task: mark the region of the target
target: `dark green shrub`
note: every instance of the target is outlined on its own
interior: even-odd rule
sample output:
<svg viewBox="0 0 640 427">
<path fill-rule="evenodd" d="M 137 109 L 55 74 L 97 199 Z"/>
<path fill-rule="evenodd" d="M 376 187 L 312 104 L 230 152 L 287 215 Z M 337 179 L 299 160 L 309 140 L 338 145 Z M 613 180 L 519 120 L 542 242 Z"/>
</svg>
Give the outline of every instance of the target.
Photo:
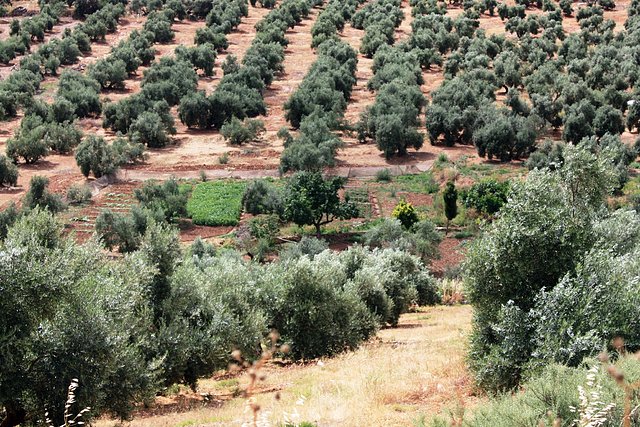
<svg viewBox="0 0 640 427">
<path fill-rule="evenodd" d="M 167 129 L 161 116 L 155 112 L 147 111 L 139 115 L 132 123 L 129 129 L 129 137 L 133 143 L 145 145 L 151 148 L 161 148 L 172 143 L 168 133 L 174 129 Z"/>
<path fill-rule="evenodd" d="M 181 99 L 178 109 L 179 118 L 181 122 L 190 128 L 206 129 L 210 126 L 211 118 L 211 104 L 203 92 L 195 92 L 187 95 Z"/>
<path fill-rule="evenodd" d="M 49 154 L 49 147 L 45 138 L 47 131 L 47 125 L 43 123 L 42 118 L 35 116 L 27 116 L 22 121 L 20 127 L 16 132 L 14 136 L 7 141 L 6 150 L 7 157 L 11 158 L 16 163 L 20 157 L 28 164 L 34 163 Z"/>
<path fill-rule="evenodd" d="M 487 215 L 493 215 L 497 213 L 504 204 L 506 204 L 509 193 L 510 187 L 508 182 L 499 182 L 492 179 L 488 179 L 475 184 L 468 189 L 462 192 L 462 201 L 467 208 L 473 208 L 480 213 Z"/>
<path fill-rule="evenodd" d="M 154 36 L 154 41 L 158 43 L 167 43 L 171 41 L 175 38 L 175 34 L 171 27 L 171 23 L 167 17 L 163 14 L 155 11 L 148 15 L 144 25 L 144 30 L 151 32 Z"/>
<path fill-rule="evenodd" d="M 209 43 L 205 43 L 194 47 L 189 48 L 182 46 L 178 46 L 175 51 L 177 59 L 191 63 L 195 69 L 202 69 L 205 76 L 210 76 L 214 75 L 214 68 L 216 57 L 215 47 Z"/>
<path fill-rule="evenodd" d="M 162 212 L 167 221 L 178 219 L 187 215 L 187 201 L 189 198 L 189 188 L 180 186 L 177 180 L 171 178 L 163 183 L 159 183 L 153 180 L 148 181 L 140 188 L 136 189 L 134 193 L 136 198 L 142 207 L 151 211 Z"/>
<path fill-rule="evenodd" d="M 270 308 L 270 326 L 279 331 L 282 340 L 291 346 L 291 357 L 295 358 L 310 359 L 337 354 L 348 349 L 357 347 L 361 342 L 369 338 L 376 331 L 376 323 L 372 315 L 362 301 L 357 295 L 341 290 L 328 280 L 322 278 L 312 267 L 311 261 L 304 257 L 285 263 L 286 272 L 279 272 L 282 292 L 276 306 Z"/>
<path fill-rule="evenodd" d="M 280 213 L 282 209 L 282 202 L 280 193 L 274 186 L 263 180 L 257 180 L 251 182 L 246 188 L 242 197 L 242 205 L 245 211 L 253 215 L 263 214 Z"/>
<path fill-rule="evenodd" d="M 101 110 L 101 104 L 99 96 L 100 84 L 94 80 L 74 70 L 65 69 L 60 78 L 58 89 L 58 96 L 66 99 L 72 103 L 75 107 L 75 114 L 79 117 L 85 117 L 100 114 Z"/>
<path fill-rule="evenodd" d="M 88 75 L 99 83 L 102 89 L 120 89 L 124 88 L 124 82 L 128 76 L 127 69 L 127 64 L 123 61 L 119 59 L 110 58 L 106 58 L 97 61 L 89 67 Z"/>
<path fill-rule="evenodd" d="M 142 83 L 142 93 L 151 99 L 156 100 L 164 99 L 170 105 L 176 105 L 182 97 L 196 91 L 198 77 L 192 66 L 187 62 L 171 58 L 164 57 L 145 71 Z"/>
</svg>

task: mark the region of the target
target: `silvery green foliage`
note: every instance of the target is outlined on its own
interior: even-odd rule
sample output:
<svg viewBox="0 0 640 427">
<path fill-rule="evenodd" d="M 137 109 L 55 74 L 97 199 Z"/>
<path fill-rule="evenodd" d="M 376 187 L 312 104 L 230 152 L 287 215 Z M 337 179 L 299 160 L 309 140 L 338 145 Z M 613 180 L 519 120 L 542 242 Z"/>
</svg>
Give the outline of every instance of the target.
<svg viewBox="0 0 640 427">
<path fill-rule="evenodd" d="M 303 236 L 299 242 L 289 244 L 280 254 L 281 259 L 285 259 L 298 258 L 306 255 L 313 259 L 317 255 L 328 249 L 328 243 L 324 240 L 309 236 Z"/>
<path fill-rule="evenodd" d="M 339 254 L 325 249 L 312 258 L 306 254 L 266 265 L 244 261 L 236 251 L 216 251 L 199 241 L 192 251 L 182 255 L 175 228 L 149 219 L 138 249 L 114 260 L 106 257 L 96 236 L 83 246 L 61 237 L 62 229 L 50 212 L 37 208 L 16 220 L 0 247 L 0 309 L 5 314 L 0 320 L 0 400 L 6 409 L 27 411 L 35 421 L 48 409 L 50 419 L 59 425 L 63 415 L 57 404 L 64 401 L 69 382 L 75 377 L 82 385 L 76 396 L 79 407 L 91 406 L 91 416 L 108 411 L 125 418 L 132 406 L 175 382 L 195 387 L 198 379 L 228 365 L 232 349 L 240 349 L 245 359 L 258 358 L 268 330 L 273 328 L 279 331 L 283 341 L 291 345 L 291 358 L 304 359 L 327 356 L 356 347 L 372 336 L 381 325 L 396 324 L 399 315 L 426 295 L 437 296 L 435 283 L 418 258 L 396 249 L 353 248 Z"/>
<path fill-rule="evenodd" d="M 208 257 L 197 269 L 191 261 L 187 261 L 177 268 L 172 277 L 170 294 L 163 303 L 163 321 L 159 331 L 159 352 L 163 357 L 164 383 L 184 382 L 195 388 L 198 378 L 227 367 L 230 359 L 230 352 L 234 349 L 239 349 L 248 361 L 260 355 L 260 341 L 267 331 L 264 316 L 260 308 L 252 303 L 250 294 L 251 270 L 240 261 L 223 256 L 219 258 Z"/>
<path fill-rule="evenodd" d="M 384 219 L 380 224 L 367 231 L 364 236 L 364 243 L 370 247 L 390 248 L 408 252 L 419 257 L 425 262 L 439 257 L 438 245 L 442 239 L 440 233 L 436 231 L 434 224 L 427 220 L 420 221 L 413 225 L 410 230 L 406 230 L 397 219 Z"/>
<path fill-rule="evenodd" d="M 533 353 L 534 361 L 540 363 L 555 361 L 575 366 L 585 358 L 598 354 L 617 336 L 624 338 L 627 349 L 634 352 L 640 348 L 640 248 L 638 244 L 638 218 L 630 224 L 634 231 L 632 236 L 627 233 L 621 233 L 621 238 L 630 237 L 633 247 L 620 239 L 601 246 L 596 245 L 586 256 L 574 275 L 567 274 L 555 288 L 540 292 L 531 317 L 536 320 L 534 339 L 535 348 Z M 620 218 L 615 218 L 617 229 L 621 228 Z M 604 220 L 609 224 L 614 221 Z"/>
<path fill-rule="evenodd" d="M 575 364 L 598 351 L 617 333 L 614 325 L 619 323 L 620 331 L 631 332 L 632 323 L 638 318 L 631 304 L 637 304 L 636 297 L 625 293 L 624 270 L 633 282 L 638 272 L 621 258 L 616 265 L 606 265 L 605 260 L 623 256 L 634 247 L 638 234 L 638 219 L 630 212 L 620 212 L 609 216 L 604 204 L 605 198 L 615 187 L 618 177 L 609 153 L 604 150 L 595 154 L 586 142 L 577 146 L 567 145 L 564 149 L 562 166 L 553 171 L 548 169 L 531 171 L 525 182 L 515 183 L 510 198 L 498 217 L 470 247 L 465 261 L 466 283 L 469 297 L 476 309 L 470 359 L 477 381 L 484 387 L 495 390 L 514 387 L 529 364 L 533 366 L 552 360 Z M 616 306 L 611 300 L 617 292 L 622 296 Z M 612 312 L 636 316 L 626 320 Z M 604 307 L 592 307 L 593 301 L 601 301 Z M 614 283 L 603 280 L 610 276 Z"/>
<path fill-rule="evenodd" d="M 151 273 L 145 265 L 129 258 L 118 263 L 109 262 L 94 239 L 81 247 L 61 238 L 60 226 L 48 212 L 36 209 L 18 219 L 0 248 L 0 280 L 2 284 L 0 308 L 4 314 L 0 320 L 0 398 L 5 408 L 24 409 L 37 421 L 49 407 L 49 417 L 60 425 L 63 409 L 58 405 L 65 400 L 68 383 L 71 378 L 80 378 L 85 388 L 76 396 L 83 406 L 91 406 L 95 412 L 111 411 L 124 416 L 133 401 L 152 393 L 155 374 L 152 361 L 145 359 L 139 336 L 149 329 L 150 320 L 143 285 Z M 136 271 L 135 275 L 124 272 Z"/>
</svg>

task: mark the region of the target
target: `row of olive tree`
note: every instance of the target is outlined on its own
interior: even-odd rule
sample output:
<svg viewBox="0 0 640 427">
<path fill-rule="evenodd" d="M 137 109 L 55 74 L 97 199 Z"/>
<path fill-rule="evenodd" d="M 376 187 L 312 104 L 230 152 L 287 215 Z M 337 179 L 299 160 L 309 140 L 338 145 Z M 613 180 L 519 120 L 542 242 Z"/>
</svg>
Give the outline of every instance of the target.
<svg viewBox="0 0 640 427">
<path fill-rule="evenodd" d="M 438 32 L 426 31 L 427 47 L 441 54 L 449 48 L 455 48 L 444 61 L 445 81 L 433 94 L 433 101 L 426 111 L 426 123 L 431 143 L 457 144 L 475 144 L 480 155 L 505 161 L 528 156 L 535 148 L 536 137 L 549 128 L 562 130 L 563 140 L 577 144 L 585 137 L 621 134 L 626 128 L 632 132 L 640 121 L 640 112 L 636 84 L 640 71 L 638 64 L 632 60 L 638 39 L 637 11 L 631 6 L 625 30 L 614 37 L 613 21 L 604 19 L 602 6 L 592 5 L 581 8 L 576 15 L 581 30 L 567 36 L 562 29 L 562 16 L 558 8 L 551 3 L 543 7 L 545 13 L 528 16 L 523 8 L 504 13 L 506 30 L 516 33 L 517 39 L 509 40 L 503 35 L 486 36 L 482 30 L 474 30 L 478 19 L 469 12 L 472 32 L 462 35 L 458 29 L 454 38 L 448 38 L 455 23 L 433 11 L 429 20 L 437 23 Z M 501 86 L 507 91 L 503 106 L 495 103 L 496 93 Z"/>
<path fill-rule="evenodd" d="M 398 27 L 404 18 L 401 8 L 401 0 L 375 0 L 368 3 L 355 13 L 351 19 L 351 23 L 354 28 L 365 30 L 364 36 L 361 41 L 360 52 L 370 58 L 374 56 L 377 51 L 381 46 L 394 44 L 395 28 Z"/>
<path fill-rule="evenodd" d="M 243 59 L 242 64 L 238 63 L 235 56 L 230 55 L 222 66 L 224 75 L 213 94 L 208 96 L 202 92 L 191 91 L 180 98 L 179 115 L 181 122 L 191 128 L 205 129 L 210 128 L 221 129 L 224 124 L 234 118 L 242 120 L 266 113 L 266 105 L 263 98 L 263 91 L 273 80 L 275 73 L 283 71 L 284 49 L 288 42 L 285 36 L 286 28 L 292 28 L 308 15 L 315 2 L 310 0 L 285 0 L 256 25 L 257 34 Z M 196 34 L 196 43 L 211 43 L 215 45 L 214 40 L 203 33 L 199 39 Z M 219 33 L 207 26 L 202 32 Z"/>
</svg>

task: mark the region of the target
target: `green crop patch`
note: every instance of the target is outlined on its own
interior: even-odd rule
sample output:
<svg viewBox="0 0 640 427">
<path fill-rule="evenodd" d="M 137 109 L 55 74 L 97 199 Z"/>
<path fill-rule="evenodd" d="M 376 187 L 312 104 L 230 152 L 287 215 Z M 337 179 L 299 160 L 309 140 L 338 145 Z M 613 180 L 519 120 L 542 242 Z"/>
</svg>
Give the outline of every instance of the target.
<svg viewBox="0 0 640 427">
<path fill-rule="evenodd" d="M 232 181 L 212 181 L 199 184 L 195 187 L 187 204 L 187 213 L 196 225 L 218 226 L 234 226 L 238 224 L 242 208 L 242 198 L 246 185 L 244 182 Z"/>
</svg>

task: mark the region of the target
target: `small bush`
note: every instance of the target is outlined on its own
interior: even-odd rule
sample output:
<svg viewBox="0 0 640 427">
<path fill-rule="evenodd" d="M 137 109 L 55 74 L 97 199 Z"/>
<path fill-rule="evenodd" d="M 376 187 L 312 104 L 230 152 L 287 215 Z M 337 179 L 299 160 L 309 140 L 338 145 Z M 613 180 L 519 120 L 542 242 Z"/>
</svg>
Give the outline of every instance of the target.
<svg viewBox="0 0 640 427">
<path fill-rule="evenodd" d="M 375 178 L 377 182 L 390 182 L 392 181 L 392 177 L 391 173 L 389 169 L 385 168 L 380 170 L 376 172 Z"/>
<path fill-rule="evenodd" d="M 312 259 L 317 255 L 328 249 L 328 244 L 325 240 L 314 237 L 307 236 L 303 236 L 299 242 L 290 244 L 279 254 L 282 259 L 296 259 L 306 255 Z"/>
<path fill-rule="evenodd" d="M 233 117 L 230 121 L 224 124 L 221 129 L 221 133 L 227 142 L 232 145 L 239 145 L 256 139 L 258 135 L 264 131 L 264 123 L 259 120 L 248 120 L 244 123 L 235 117 Z"/>
<path fill-rule="evenodd" d="M 78 205 L 86 203 L 90 201 L 92 197 L 92 193 L 90 188 L 86 185 L 73 184 L 67 191 L 66 196 L 67 203 L 74 205 Z"/>
</svg>

